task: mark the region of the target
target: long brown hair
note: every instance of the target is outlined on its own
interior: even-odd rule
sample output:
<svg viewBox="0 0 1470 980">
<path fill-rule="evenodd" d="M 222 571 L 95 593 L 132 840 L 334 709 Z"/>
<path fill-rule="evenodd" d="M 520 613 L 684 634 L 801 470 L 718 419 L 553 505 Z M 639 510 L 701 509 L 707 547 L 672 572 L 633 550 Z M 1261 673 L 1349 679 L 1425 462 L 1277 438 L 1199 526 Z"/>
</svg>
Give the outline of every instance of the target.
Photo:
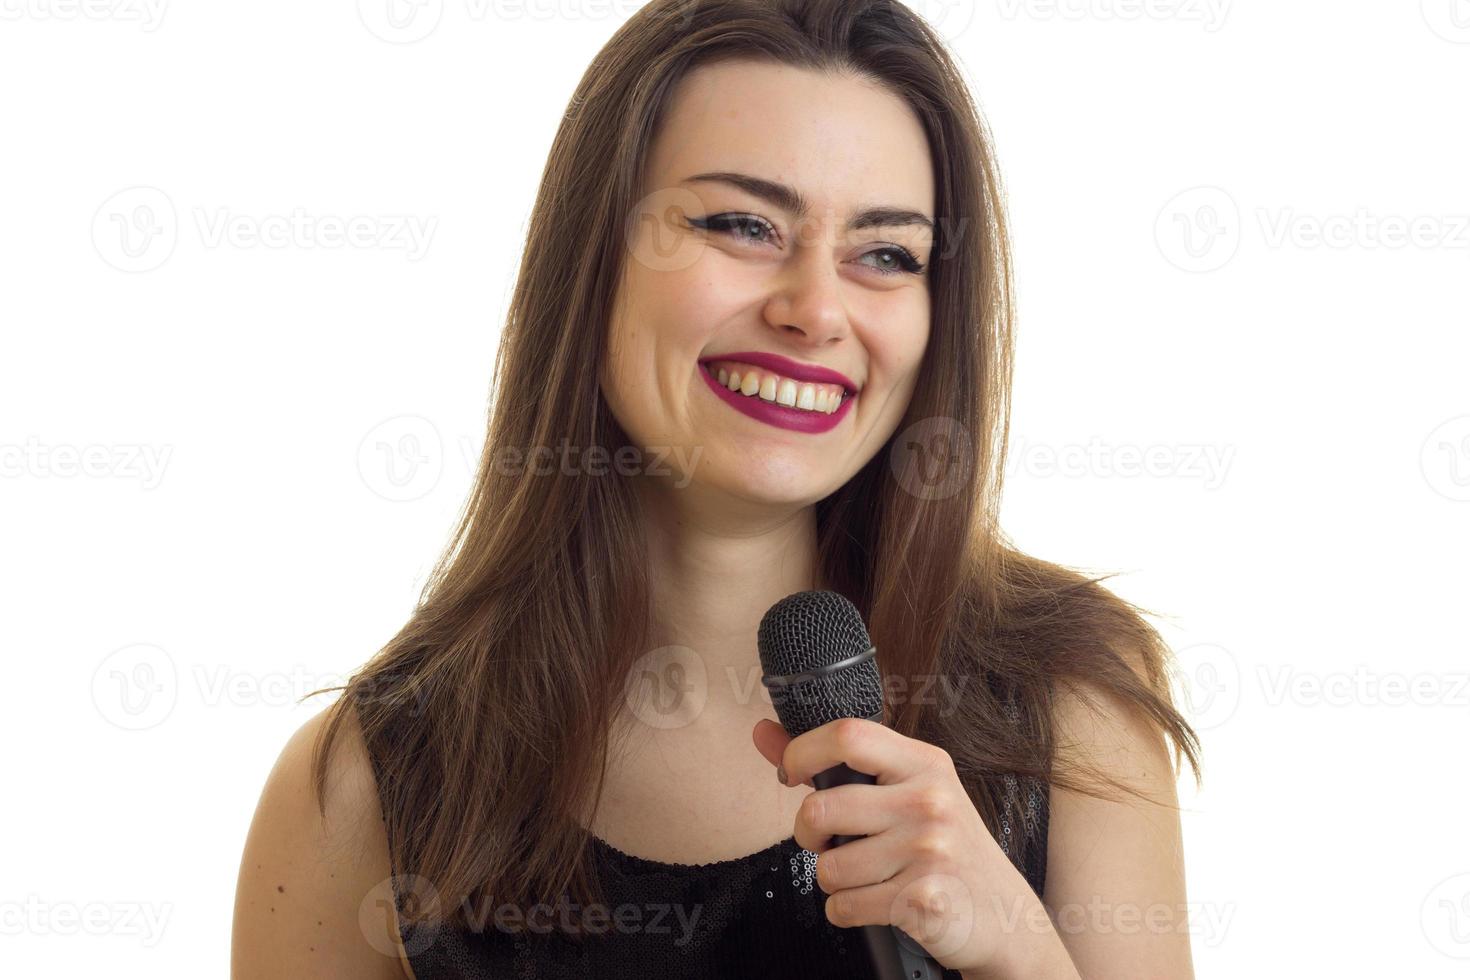
<svg viewBox="0 0 1470 980">
<path fill-rule="evenodd" d="M 1012 281 L 1001 186 L 988 135 L 956 66 L 931 28 L 896 0 L 653 0 L 621 27 L 588 67 L 559 126 L 542 178 L 495 366 L 493 403 L 477 474 L 458 526 L 404 627 L 341 687 L 313 757 L 314 775 L 324 812 L 327 760 L 350 706 L 374 761 L 394 871 L 431 881 L 443 905 L 404 911 L 406 921 L 458 922 L 487 895 L 523 908 L 567 894 L 582 906 L 602 900 L 583 823 L 601 792 L 610 731 L 629 671 L 650 637 L 649 587 L 633 477 L 505 466 L 507 449 L 603 446 L 610 456 L 630 443 L 600 395 L 597 374 L 626 253 L 625 228 L 644 190 L 646 152 L 678 80 L 696 65 L 736 57 L 874 78 L 913 107 L 930 142 L 939 221 L 929 270 L 932 308 L 930 339 L 911 403 L 891 442 L 845 485 L 816 505 L 820 582 L 850 599 L 865 617 L 885 677 L 975 679 L 952 705 L 915 697 L 891 706 L 888 725 L 948 750 L 981 816 L 995 833 L 1006 773 L 1092 791 L 1097 782 L 1054 766 L 1052 711 L 1058 681 L 1084 681 L 1142 711 L 1199 775 L 1196 736 L 1172 705 L 1166 673 L 1167 647 L 1139 610 L 1077 571 L 1021 554 L 997 526 L 1012 371 Z M 926 492 L 922 458 L 936 436 L 968 453 L 944 474 L 944 492 Z"/>
</svg>

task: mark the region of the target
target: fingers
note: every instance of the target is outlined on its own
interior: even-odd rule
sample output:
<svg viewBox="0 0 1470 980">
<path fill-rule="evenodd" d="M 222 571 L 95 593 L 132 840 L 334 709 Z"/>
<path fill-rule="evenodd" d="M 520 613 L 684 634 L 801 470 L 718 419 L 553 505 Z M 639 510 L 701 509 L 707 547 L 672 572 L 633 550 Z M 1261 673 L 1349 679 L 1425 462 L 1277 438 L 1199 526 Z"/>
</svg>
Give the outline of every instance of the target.
<svg viewBox="0 0 1470 980">
<path fill-rule="evenodd" d="M 883 883 L 901 871 L 903 866 L 902 856 L 891 846 L 890 835 L 881 835 L 866 837 L 829 848 L 820 854 L 815 865 L 816 882 L 824 894 L 831 895 L 841 890 Z"/>
<path fill-rule="evenodd" d="M 768 719 L 760 719 L 752 729 L 752 741 L 759 752 L 773 766 L 780 765 L 785 746 L 792 740 L 779 724 Z"/>
<path fill-rule="evenodd" d="M 882 787 L 865 784 L 848 784 L 815 791 L 807 795 L 798 811 L 794 827 L 794 840 L 803 847 L 819 855 L 834 846 L 829 838 L 839 835 L 857 835 L 866 836 L 878 834 L 900 823 L 900 791 L 895 787 Z"/>
<path fill-rule="evenodd" d="M 879 785 L 891 785 L 950 762 L 948 754 L 936 746 L 904 736 L 876 722 L 857 718 L 845 718 L 832 721 L 791 740 L 786 746 L 781 760 L 789 777 L 788 786 L 809 781 L 813 775 L 844 762 L 853 770 L 875 776 Z"/>
<path fill-rule="evenodd" d="M 968 887 L 957 877 L 942 873 L 912 875 L 903 872 L 886 882 L 841 890 L 827 897 L 824 911 L 831 924 L 844 928 L 872 924 L 891 924 L 903 930 L 910 939 L 920 943 L 931 956 L 938 957 L 960 953 L 974 938 L 977 926 L 975 901 Z"/>
<path fill-rule="evenodd" d="M 881 883 L 855 888 L 844 889 L 827 897 L 824 910 L 828 919 L 833 925 L 844 928 L 876 923 L 881 924 L 889 921 L 892 899 L 887 888 Z"/>
</svg>

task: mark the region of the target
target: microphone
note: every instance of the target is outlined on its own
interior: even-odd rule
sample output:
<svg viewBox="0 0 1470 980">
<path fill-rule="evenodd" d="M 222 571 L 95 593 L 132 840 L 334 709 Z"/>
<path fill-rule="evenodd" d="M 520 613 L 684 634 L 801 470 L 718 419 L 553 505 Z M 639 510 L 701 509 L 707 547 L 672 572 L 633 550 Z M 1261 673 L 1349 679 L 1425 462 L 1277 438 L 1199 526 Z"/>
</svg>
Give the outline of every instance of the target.
<svg viewBox="0 0 1470 980">
<path fill-rule="evenodd" d="M 759 624 L 757 642 L 763 671 L 762 682 L 770 694 L 781 724 L 792 738 L 839 718 L 856 717 L 882 723 L 884 711 L 881 681 L 874 656 L 876 651 L 858 611 L 845 597 L 833 591 L 803 591 L 788 596 L 771 606 Z M 942 967 L 902 929 L 891 925 L 861 926 L 877 980 L 942 980 Z M 876 778 L 839 763 L 811 777 L 817 790 L 850 783 L 876 784 Z M 835 847 L 865 835 L 833 835 Z"/>
</svg>

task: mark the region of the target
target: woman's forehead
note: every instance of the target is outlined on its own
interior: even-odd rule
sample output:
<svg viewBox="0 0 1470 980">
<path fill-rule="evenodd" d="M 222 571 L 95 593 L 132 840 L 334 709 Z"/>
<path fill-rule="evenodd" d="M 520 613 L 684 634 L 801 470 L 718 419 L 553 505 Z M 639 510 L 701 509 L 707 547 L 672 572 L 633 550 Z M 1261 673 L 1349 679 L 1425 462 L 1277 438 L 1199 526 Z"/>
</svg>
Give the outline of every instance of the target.
<svg viewBox="0 0 1470 980">
<path fill-rule="evenodd" d="M 748 173 L 795 188 L 818 211 L 829 207 L 844 215 L 853 206 L 881 203 L 933 215 L 933 168 L 928 143 L 918 118 L 904 101 L 868 79 L 750 61 L 703 65 L 681 80 L 651 150 L 648 171 L 659 187 L 672 187 L 704 172 Z"/>
</svg>

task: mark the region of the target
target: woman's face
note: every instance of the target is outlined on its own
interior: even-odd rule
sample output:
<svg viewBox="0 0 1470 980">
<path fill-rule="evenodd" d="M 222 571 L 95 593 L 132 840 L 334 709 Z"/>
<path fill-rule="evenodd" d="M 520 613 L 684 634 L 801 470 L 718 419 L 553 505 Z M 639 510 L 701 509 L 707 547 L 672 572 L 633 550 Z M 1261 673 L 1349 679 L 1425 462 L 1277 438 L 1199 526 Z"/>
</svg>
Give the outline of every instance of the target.
<svg viewBox="0 0 1470 980">
<path fill-rule="evenodd" d="M 663 462 L 679 487 L 692 483 L 754 502 L 810 504 L 838 489 L 878 452 L 898 425 L 908 405 L 928 338 L 931 305 L 925 271 L 933 242 L 934 192 L 929 147 L 918 119 L 902 101 L 870 81 L 748 61 L 704 65 L 683 79 L 650 152 L 645 195 L 636 207 L 600 382 L 610 407 L 630 439 Z M 769 190 L 778 184 L 797 192 L 808 207 L 803 217 Z"/>
</svg>

